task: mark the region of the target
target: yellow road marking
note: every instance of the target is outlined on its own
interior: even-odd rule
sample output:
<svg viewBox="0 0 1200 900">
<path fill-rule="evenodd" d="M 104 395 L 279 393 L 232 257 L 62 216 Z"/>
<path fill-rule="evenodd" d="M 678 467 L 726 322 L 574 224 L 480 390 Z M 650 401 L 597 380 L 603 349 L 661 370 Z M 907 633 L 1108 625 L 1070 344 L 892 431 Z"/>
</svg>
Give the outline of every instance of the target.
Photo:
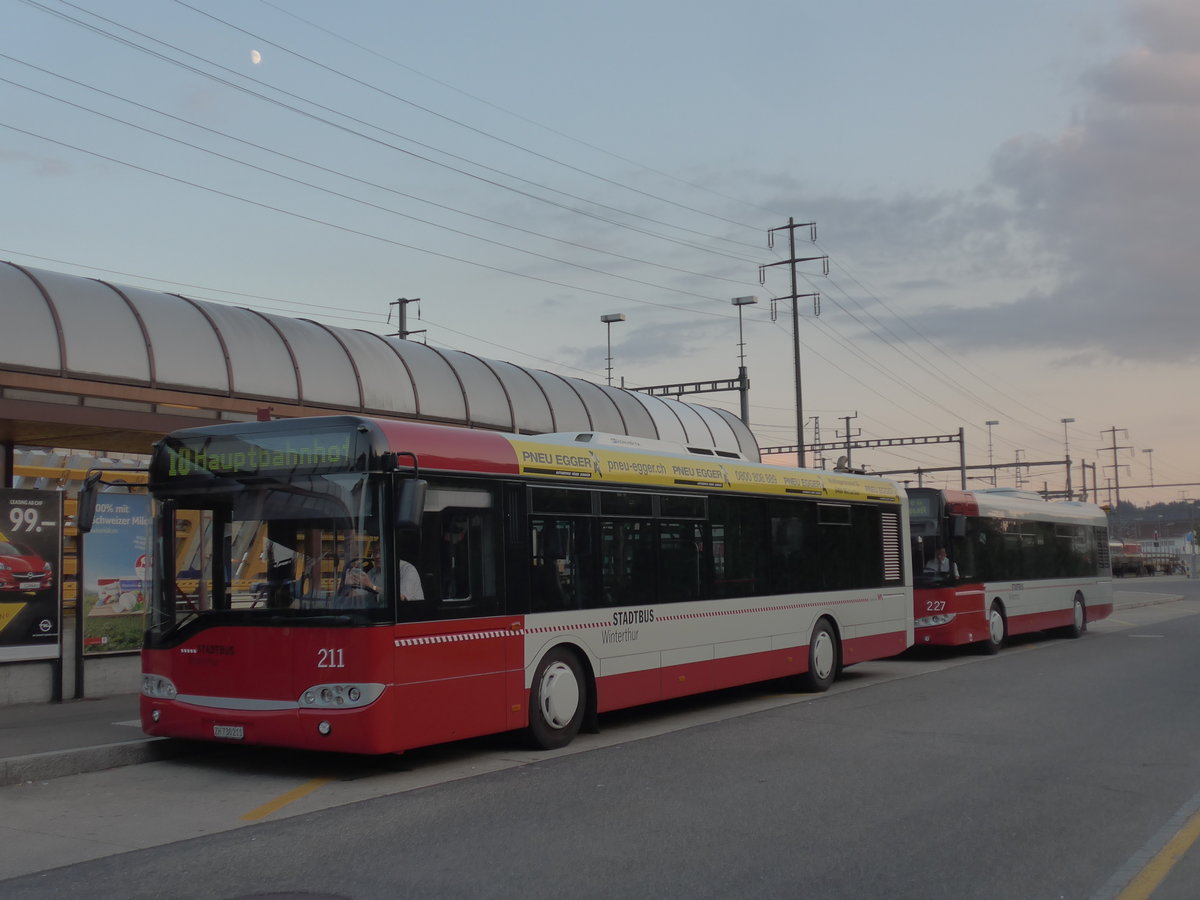
<svg viewBox="0 0 1200 900">
<path fill-rule="evenodd" d="M 1192 816 L 1176 834 L 1143 868 L 1115 900 L 1148 900 L 1172 869 L 1200 837 L 1200 810 Z"/>
<path fill-rule="evenodd" d="M 289 804 L 305 797 L 334 780 L 333 778 L 319 778 L 310 781 L 239 817 L 243 821 L 258 821 L 263 819 Z"/>
</svg>

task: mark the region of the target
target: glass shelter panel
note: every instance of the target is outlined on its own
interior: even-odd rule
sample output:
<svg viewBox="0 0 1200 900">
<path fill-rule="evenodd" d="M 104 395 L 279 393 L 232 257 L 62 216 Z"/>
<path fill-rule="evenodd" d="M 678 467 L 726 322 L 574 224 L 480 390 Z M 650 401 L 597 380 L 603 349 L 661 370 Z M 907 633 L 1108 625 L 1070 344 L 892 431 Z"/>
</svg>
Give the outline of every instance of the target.
<svg viewBox="0 0 1200 900">
<path fill-rule="evenodd" d="M 360 404 L 358 380 L 353 366 L 345 351 L 331 333 L 317 324 L 303 320 L 277 316 L 268 316 L 283 335 L 297 359 L 304 402 L 357 408 Z"/>
<path fill-rule="evenodd" d="M 509 363 L 497 361 L 491 361 L 490 366 L 496 373 L 504 385 L 513 407 L 514 430 L 523 433 L 548 433 L 556 430 L 554 417 L 545 393 L 528 371 Z"/>
<path fill-rule="evenodd" d="M 0 268 L 0 295 L 4 295 L 7 312 L 21 327 L 0 328 L 0 357 L 9 365 L 58 370 L 61 364 L 58 333 L 55 322 L 42 295 L 26 275 L 10 264 L 2 264 Z M 30 270 L 39 275 L 43 274 L 36 270 Z"/>
<path fill-rule="evenodd" d="M 54 299 L 62 329 L 66 350 L 66 366 L 71 371 L 145 382 L 149 380 L 149 360 L 147 348 L 140 325 L 125 300 L 108 285 L 88 279 L 78 279 L 50 272 L 39 272 L 38 277 Z"/>
<path fill-rule="evenodd" d="M 204 301 L 201 305 L 220 331 L 228 350 L 234 381 L 233 390 L 253 395 L 292 400 L 300 399 L 292 358 L 279 335 L 264 318 L 253 312 Z"/>
<path fill-rule="evenodd" d="M 229 390 L 228 376 L 222 347 L 210 324 L 193 304 L 181 298 L 126 286 L 123 291 L 136 308 L 147 330 L 155 365 L 156 382 L 160 385 L 176 385 L 194 389 L 208 389 L 224 392 Z"/>
</svg>

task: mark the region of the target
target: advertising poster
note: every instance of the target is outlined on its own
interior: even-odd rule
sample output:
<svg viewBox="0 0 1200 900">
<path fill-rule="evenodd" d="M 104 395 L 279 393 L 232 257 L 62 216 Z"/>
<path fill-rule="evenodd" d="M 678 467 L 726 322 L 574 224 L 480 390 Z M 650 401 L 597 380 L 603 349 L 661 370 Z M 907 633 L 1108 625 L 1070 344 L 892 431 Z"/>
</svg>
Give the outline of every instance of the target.
<svg viewBox="0 0 1200 900">
<path fill-rule="evenodd" d="M 62 523 L 62 492 L 0 488 L 0 662 L 16 660 L 52 659 L 60 656 L 61 629 Z"/>
<path fill-rule="evenodd" d="M 148 495 L 110 492 L 98 495 L 92 530 L 83 536 L 83 653 L 87 655 L 140 651 L 145 625 L 145 616 L 152 577 L 149 563 L 152 531 L 150 499 Z"/>
</svg>

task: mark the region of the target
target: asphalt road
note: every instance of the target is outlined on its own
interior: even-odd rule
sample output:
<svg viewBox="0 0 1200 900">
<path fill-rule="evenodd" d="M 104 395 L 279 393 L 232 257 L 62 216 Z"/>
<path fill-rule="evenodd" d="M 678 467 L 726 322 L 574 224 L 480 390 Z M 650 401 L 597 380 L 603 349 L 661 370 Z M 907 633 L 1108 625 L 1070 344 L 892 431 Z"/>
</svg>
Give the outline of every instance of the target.
<svg viewBox="0 0 1200 900">
<path fill-rule="evenodd" d="M 1128 900 L 1127 884 L 1148 867 L 1162 878 L 1144 898 L 1179 900 L 1200 896 L 1200 851 L 1188 844 L 1172 868 L 1160 853 L 1200 801 L 1200 590 L 1183 581 L 1183 602 L 1120 611 L 1078 641 L 1026 638 L 995 657 L 926 651 L 851 669 L 829 694 L 811 697 L 760 686 L 603 717 L 601 730 L 556 753 L 525 752 L 507 735 L 370 761 L 239 748 L 216 748 L 207 755 L 0 789 L 0 895 L 7 900 L 77 896 L 137 898 L 340 897 L 657 897 L 974 898 Z"/>
</svg>

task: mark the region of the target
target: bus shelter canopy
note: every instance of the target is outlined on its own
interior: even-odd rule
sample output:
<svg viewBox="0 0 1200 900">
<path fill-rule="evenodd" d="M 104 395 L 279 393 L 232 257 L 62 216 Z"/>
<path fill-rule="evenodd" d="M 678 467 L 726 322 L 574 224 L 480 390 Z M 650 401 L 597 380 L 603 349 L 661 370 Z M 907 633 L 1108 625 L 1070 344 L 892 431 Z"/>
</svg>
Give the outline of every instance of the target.
<svg viewBox="0 0 1200 900">
<path fill-rule="evenodd" d="M 592 431 L 635 436 L 736 453 L 758 462 L 758 445 L 749 428 L 729 411 L 622 389 L 407 340 L 183 296 L 0 262 L 0 312 L 6 325 L 0 329 L 0 440 L 18 444 L 144 450 L 150 435 L 213 421 L 239 421 L 263 415 L 294 416 L 347 412 L 437 422 L 523 434 Z"/>
</svg>

